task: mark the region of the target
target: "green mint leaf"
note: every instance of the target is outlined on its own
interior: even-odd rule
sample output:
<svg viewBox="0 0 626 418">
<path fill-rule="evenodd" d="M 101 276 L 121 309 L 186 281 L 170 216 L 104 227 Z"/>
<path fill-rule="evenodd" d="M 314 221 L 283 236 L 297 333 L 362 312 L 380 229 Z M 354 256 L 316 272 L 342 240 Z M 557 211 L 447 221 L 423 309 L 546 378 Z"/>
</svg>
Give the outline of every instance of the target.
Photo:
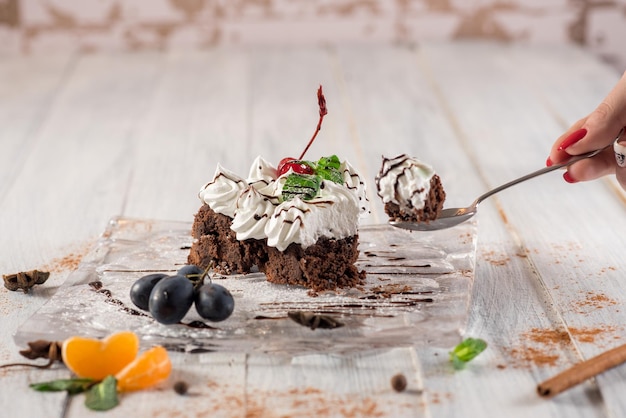
<svg viewBox="0 0 626 418">
<path fill-rule="evenodd" d="M 339 184 L 343 184 L 344 182 L 343 174 L 340 170 L 341 163 L 339 159 L 336 155 L 333 155 L 329 157 L 324 157 L 320 158 L 316 165 L 315 170 L 316 174 L 320 176 L 323 180 L 329 180 Z"/>
<path fill-rule="evenodd" d="M 45 392 L 66 391 L 70 394 L 75 394 L 85 392 L 97 382 L 92 379 L 80 378 L 76 378 L 72 379 L 61 379 L 50 381 L 31 384 L 29 386 L 35 390 Z"/>
<path fill-rule="evenodd" d="M 476 338 L 466 338 L 450 352 L 450 359 L 455 369 L 460 369 L 464 368 L 466 363 L 472 360 L 487 348 L 487 344 L 484 340 Z"/>
<path fill-rule="evenodd" d="M 282 201 L 286 201 L 291 200 L 297 196 L 304 200 L 309 200 L 314 198 L 317 194 L 319 190 L 321 182 L 320 177 L 313 175 L 292 173 L 287 177 L 281 193 Z"/>
<path fill-rule="evenodd" d="M 119 402 L 117 392 L 117 380 L 112 376 L 107 376 L 103 381 L 93 386 L 87 394 L 86 393 L 85 406 L 89 409 L 97 411 L 105 411 L 117 406 Z"/>
</svg>

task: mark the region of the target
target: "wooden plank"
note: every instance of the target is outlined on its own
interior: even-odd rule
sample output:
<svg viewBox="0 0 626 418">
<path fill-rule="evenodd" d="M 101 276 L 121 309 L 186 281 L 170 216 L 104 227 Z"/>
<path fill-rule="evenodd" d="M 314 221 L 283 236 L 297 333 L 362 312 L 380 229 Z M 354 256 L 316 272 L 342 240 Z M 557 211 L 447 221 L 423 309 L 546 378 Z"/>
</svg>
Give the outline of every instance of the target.
<svg viewBox="0 0 626 418">
<path fill-rule="evenodd" d="M 499 214 L 518 249 L 505 249 L 501 254 L 518 254 L 526 261 L 529 274 L 520 277 L 512 274 L 508 268 L 497 278 L 487 273 L 488 280 L 527 280 L 517 299 L 526 298 L 531 291 L 544 300 L 545 314 L 550 320 L 537 322 L 531 317 L 523 317 L 517 328 L 510 326 L 515 312 L 503 313 L 497 299 L 485 300 L 485 312 L 498 312 L 498 316 L 505 318 L 506 330 L 517 332 L 518 338 L 509 337 L 509 347 L 502 347 L 504 358 L 511 358 L 504 350 L 518 349 L 517 344 L 543 343 L 544 350 L 557 346 L 571 354 L 558 356 L 558 368 L 550 367 L 552 373 L 578 360 L 577 355 L 589 356 L 602 350 L 602 338 L 621 338 L 622 332 L 617 324 L 624 323 L 616 309 L 608 305 L 581 316 L 575 306 L 586 303 L 585 297 L 608 294 L 617 304 L 621 303 L 623 292 L 610 286 L 617 278 L 611 267 L 616 259 L 606 247 L 618 247 L 620 240 L 602 231 L 605 226 L 589 220 L 591 214 L 599 219 L 617 219 L 619 229 L 621 207 L 605 188 L 597 184 L 577 185 L 577 193 L 557 176 L 548 175 L 532 184 L 520 185 L 517 189 L 493 198 L 482 209 L 495 208 L 489 221 Z M 529 75 L 522 63 L 536 62 L 549 63 L 557 70 L 563 61 L 552 53 L 537 52 L 531 59 L 529 51 L 525 51 L 522 59 L 516 56 L 517 48 L 502 47 L 500 51 L 494 51 L 494 46 L 474 46 L 464 48 L 430 47 L 427 52 L 435 68 L 448 70 L 437 74 L 443 94 L 466 131 L 466 136 L 475 148 L 474 157 L 490 187 L 541 166 L 553 138 L 565 128 L 547 105 L 539 106 L 535 91 L 544 91 L 538 83 L 550 84 L 554 77 L 534 78 L 537 84 L 532 89 L 525 81 Z M 464 111 L 471 104 L 474 109 L 499 122 L 495 126 Z M 493 252 L 499 247 L 494 228 L 485 228 L 485 242 L 493 243 Z M 591 108 L 600 93 L 580 95 Z M 588 401 L 593 403 L 597 395 L 579 388 L 578 396 L 589 396 Z M 584 83 L 584 72 L 577 81 L 573 68 L 569 74 L 572 84 Z M 588 344 L 588 332 L 600 332 L 593 344 Z M 482 73 L 490 82 L 467 82 L 468 77 L 479 79 Z M 558 339 L 559 332 L 568 331 L 571 338 Z M 461 69 L 452 65 L 458 61 L 465 63 Z M 477 104 L 469 99 L 480 95 L 481 99 Z M 508 257 L 502 261 L 508 266 L 513 264 Z M 602 324 L 609 325 L 605 330 L 596 328 Z M 506 92 L 505 100 L 498 96 Z"/>
<path fill-rule="evenodd" d="M 53 293 L 103 230 L 109 218 L 121 209 L 132 162 L 128 157 L 128 140 L 137 116 L 141 113 L 156 80 L 159 55 L 84 55 L 65 75 L 64 84 L 40 82 L 42 102 L 32 101 L 36 114 L 31 123 L 38 128 L 29 131 L 32 136 L 27 143 L 18 176 L 13 178 L 0 205 L 0 230 L 6 235 L 1 242 L 2 271 L 8 273 L 38 268 L 50 270 L 52 274 L 48 282 L 28 295 L 3 290 L 3 307 L 8 313 L 0 318 L 4 361 L 21 361 L 11 337 L 23 320 L 31 316 Z M 61 415 L 65 403 L 56 395 L 46 397 L 28 389 L 27 383 L 48 380 L 60 374 L 43 371 L 33 371 L 28 373 L 4 373 L 2 396 L 3 412 L 11 416 L 38 416 L 44 409 L 43 416 Z M 0 156 L 16 150 L 15 140 L 0 142 Z M 22 106 L 20 97 L 14 96 L 4 104 L 9 108 Z M 45 113 L 42 108 L 53 94 L 54 102 Z M 42 77 L 49 77 L 46 66 L 42 66 Z M 17 123 L 9 131 L 17 132 L 21 125 Z M 8 402 L 18 398 L 21 402 Z M 51 58 L 51 65 L 57 61 Z"/>
<path fill-rule="evenodd" d="M 132 165 L 129 180 L 129 190 L 121 214 L 131 217 L 191 221 L 201 202 L 196 196 L 201 187 L 211 180 L 218 163 L 244 176 L 248 173 L 250 162 L 245 157 L 245 145 L 249 127 L 247 123 L 250 111 L 249 72 L 248 55 L 243 51 L 214 50 L 201 53 L 177 52 L 167 53 L 159 68 L 160 80 L 153 93 L 153 97 L 132 133 Z"/>
<path fill-rule="evenodd" d="M 0 66 L 0 76 L 3 81 L 0 85 L 0 124 L 3 128 L 0 132 L 0 143 L 3 149 L 0 159 L 0 202 L 6 197 L 9 187 L 13 184 L 14 180 L 21 172 L 25 161 L 33 148 L 33 142 L 37 135 L 37 131 L 43 122 L 54 103 L 58 93 L 76 61 L 70 54 L 59 53 L 50 57 L 36 56 L 23 57 L 19 56 L 4 57 Z"/>
<path fill-rule="evenodd" d="M 489 48 L 474 58 L 474 68 L 466 69 L 450 62 L 438 62 L 431 57 L 430 48 L 419 48 L 415 51 L 379 51 L 369 48 L 359 56 L 352 50 L 348 51 L 342 65 L 349 76 L 349 92 L 354 96 L 356 125 L 361 129 L 364 143 L 369 144 L 369 165 L 378 164 L 380 153 L 393 149 L 415 155 L 435 165 L 444 182 L 451 204 L 466 205 L 487 188 L 480 166 L 485 161 L 475 159 L 477 152 L 474 142 L 484 135 L 495 135 L 479 112 L 484 103 L 492 103 L 484 95 L 489 93 L 495 102 L 499 98 L 498 91 L 484 92 L 484 85 L 489 86 L 493 77 L 498 86 L 504 83 L 488 72 L 497 54 L 488 54 Z M 514 337 L 531 327 L 541 328 L 550 326 L 550 308 L 528 283 L 535 273 L 522 257 L 509 262 L 504 274 L 508 279 L 503 283 L 501 273 L 495 275 L 483 261 L 494 247 L 503 255 L 518 253 L 516 243 L 511 244 L 511 235 L 495 208 L 485 205 L 481 210 L 479 229 L 479 252 L 481 260 L 477 266 L 474 296 L 474 315 L 466 334 L 487 339 L 496 353 L 481 360 L 496 370 L 509 355 L 508 337 Z M 507 368 L 501 372 L 503 379 L 492 380 L 491 373 L 471 373 L 473 381 L 465 386 L 458 386 L 458 380 L 464 377 L 441 372 L 449 366 L 446 352 L 429 353 L 419 352 L 426 376 L 425 391 L 432 391 L 428 406 L 442 416 L 456 416 L 462 414 L 468 404 L 472 404 L 476 411 L 486 416 L 502 416 L 517 402 L 522 390 L 528 398 L 533 398 L 536 376 L 550 375 L 534 364 Z M 506 294 L 517 292 L 524 294 L 522 309 L 533 309 L 537 312 L 528 318 L 519 317 L 519 306 L 504 303 L 509 299 L 484 299 L 483 294 L 495 297 L 494 286 Z M 595 411 L 594 396 L 584 399 L 573 409 L 562 412 L 567 417 L 576 408 L 588 414 Z M 540 416 L 558 416 L 550 405 L 538 403 L 531 412 Z M 464 47 L 439 53 L 453 61 L 464 62 Z M 570 346 L 559 349 L 565 358 L 573 355 Z M 486 397 L 491 400 L 477 405 L 475 400 Z M 494 312 L 501 321 L 494 324 Z M 504 127 L 498 120 L 494 127 Z M 368 92 L 376 101 L 367 99 Z M 473 93 L 472 88 L 482 91 Z M 506 379 L 507 385 L 500 384 Z"/>
<path fill-rule="evenodd" d="M 56 54 L 52 57 L 4 57 L 0 69 L 0 119 L 0 204 L 4 202 L 23 170 L 25 162 L 35 150 L 37 131 L 48 114 L 64 84 L 64 80 L 71 73 L 75 61 L 68 54 Z M 63 367 L 42 372 L 22 367 L 0 369 L 3 389 L 0 393 L 0 404 L 3 408 L 3 414 L 15 415 L 19 412 L 32 416 L 59 417 L 62 413 L 65 394 L 59 394 L 48 397 L 28 389 L 28 384 L 38 380 L 53 379 L 67 373 Z M 0 341 L 0 364 L 24 361 L 12 343 L 12 335 L 18 325 L 31 314 L 52 294 L 51 290 L 36 289 L 29 295 L 7 291 L 3 285 L 0 289 Z M 25 267 L 19 263 L 20 256 L 6 257 L 10 252 L 8 247 L 14 246 L 16 229 L 5 227 L 0 245 L 4 256 L 0 261 L 0 271 L 4 274 L 14 273 Z M 51 280 L 53 285 L 61 283 Z M 13 226 L 17 218 L 12 218 Z"/>
<path fill-rule="evenodd" d="M 360 353 L 332 356 L 321 354 L 297 356 L 293 358 L 282 358 L 278 356 L 252 356 L 249 360 L 249 369 L 247 381 L 247 398 L 249 405 L 247 413 L 253 415 L 256 411 L 259 416 L 304 416 L 327 417 L 359 416 L 368 417 L 416 417 L 427 416 L 423 399 L 422 377 L 417 360 L 411 349 L 397 349 L 382 352 Z M 402 374 L 407 379 L 407 389 L 403 392 L 396 392 L 391 385 L 391 379 L 397 374 Z"/>
</svg>

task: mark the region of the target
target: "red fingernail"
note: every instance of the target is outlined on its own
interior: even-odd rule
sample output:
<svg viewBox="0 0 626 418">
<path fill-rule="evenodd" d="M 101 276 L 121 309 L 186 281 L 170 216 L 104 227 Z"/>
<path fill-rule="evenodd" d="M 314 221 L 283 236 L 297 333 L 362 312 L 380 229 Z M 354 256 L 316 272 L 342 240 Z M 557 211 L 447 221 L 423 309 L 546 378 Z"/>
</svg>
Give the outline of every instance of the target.
<svg viewBox="0 0 626 418">
<path fill-rule="evenodd" d="M 553 165 L 553 163 L 550 157 L 548 157 L 545 164 L 546 164 L 547 167 L 549 167 Z"/>
<path fill-rule="evenodd" d="M 574 179 L 568 171 L 566 171 L 563 175 L 564 180 L 569 183 L 577 183 L 578 181 Z"/>
<path fill-rule="evenodd" d="M 566 149 L 585 137 L 587 130 L 584 128 L 580 128 L 582 129 L 577 130 L 572 133 L 562 141 L 558 148 L 559 151 L 562 151 Z"/>
</svg>

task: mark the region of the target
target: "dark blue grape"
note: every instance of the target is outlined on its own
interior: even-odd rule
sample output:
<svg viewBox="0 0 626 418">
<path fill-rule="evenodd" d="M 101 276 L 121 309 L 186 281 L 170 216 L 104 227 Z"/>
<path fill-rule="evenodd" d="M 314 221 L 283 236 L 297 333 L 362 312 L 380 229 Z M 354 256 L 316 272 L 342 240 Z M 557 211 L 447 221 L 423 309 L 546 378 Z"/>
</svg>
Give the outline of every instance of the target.
<svg viewBox="0 0 626 418">
<path fill-rule="evenodd" d="M 195 265 L 186 265 L 182 267 L 177 271 L 177 275 L 183 276 L 194 275 L 198 275 L 198 277 L 205 271 L 199 267 Z M 195 276 L 191 278 L 195 279 L 197 277 Z"/>
<path fill-rule="evenodd" d="M 217 284 L 212 283 L 201 286 L 196 293 L 195 300 L 195 307 L 199 315 L 203 318 L 212 321 L 222 321 L 228 318 L 232 313 L 234 309 L 234 299 L 230 292 L 222 286 Z"/>
<path fill-rule="evenodd" d="M 149 300 L 151 292 L 157 283 L 167 276 L 167 274 L 159 273 L 155 273 L 144 276 L 134 282 L 130 290 L 130 300 L 139 308 L 147 311 L 149 308 Z"/>
<path fill-rule="evenodd" d="M 149 310 L 154 319 L 163 324 L 174 324 L 180 322 L 189 310 L 194 300 L 194 287 L 190 280 L 183 276 L 176 275 L 161 280 L 154 288 L 150 296 L 149 303 Z"/>
</svg>

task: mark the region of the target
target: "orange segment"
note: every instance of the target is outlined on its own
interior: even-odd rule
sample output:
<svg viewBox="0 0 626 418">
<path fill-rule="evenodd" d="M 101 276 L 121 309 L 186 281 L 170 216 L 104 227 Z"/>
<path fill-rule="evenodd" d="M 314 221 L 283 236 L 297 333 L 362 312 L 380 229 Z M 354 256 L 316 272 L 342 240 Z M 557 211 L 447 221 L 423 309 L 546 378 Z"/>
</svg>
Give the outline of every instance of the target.
<svg viewBox="0 0 626 418">
<path fill-rule="evenodd" d="M 157 384 L 168 378 L 171 371 L 171 363 L 166 349 L 161 346 L 155 346 L 145 352 L 128 365 L 116 375 L 118 391 L 123 392 L 144 389 Z"/>
<path fill-rule="evenodd" d="M 123 331 L 111 335 L 103 340 L 74 336 L 64 341 L 62 347 L 62 356 L 64 364 L 75 374 L 81 378 L 89 378 L 102 381 L 106 376 L 116 374 L 136 358 L 139 348 L 139 339 L 133 332 Z"/>
</svg>

